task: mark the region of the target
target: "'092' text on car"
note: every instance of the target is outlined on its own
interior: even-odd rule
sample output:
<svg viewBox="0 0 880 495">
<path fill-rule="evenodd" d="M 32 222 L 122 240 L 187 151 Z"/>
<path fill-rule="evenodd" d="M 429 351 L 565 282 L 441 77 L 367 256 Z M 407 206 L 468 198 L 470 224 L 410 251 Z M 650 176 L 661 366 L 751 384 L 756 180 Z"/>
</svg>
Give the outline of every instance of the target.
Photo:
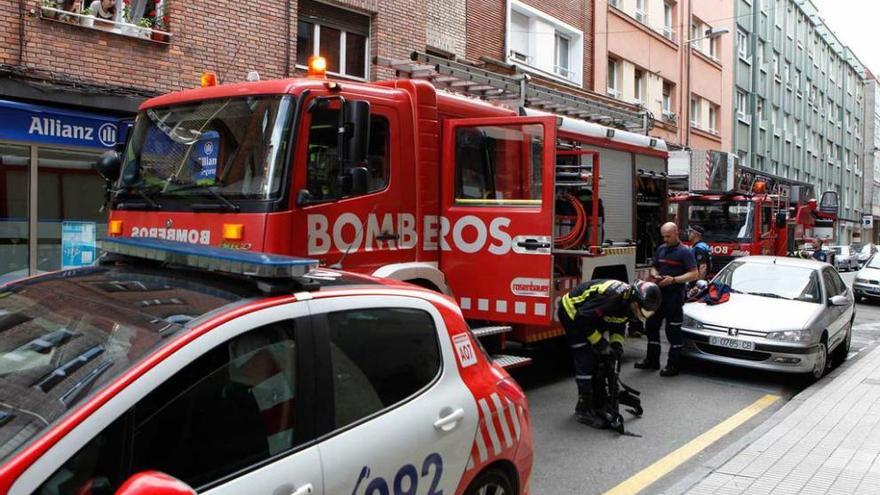
<svg viewBox="0 0 880 495">
<path fill-rule="evenodd" d="M 187 245 L 154 239 L 114 239 L 103 246 L 110 252 L 97 266 L 48 274 L 0 287 L 0 494 L 172 495 L 193 493 L 249 495 L 483 493 L 527 494 L 533 454 L 530 422 L 524 393 L 505 371 L 484 354 L 455 304 L 448 297 L 406 284 L 315 268 L 312 260 Z"/>
<path fill-rule="evenodd" d="M 821 378 L 832 365 L 844 361 L 850 348 L 854 309 L 854 296 L 836 271 L 827 264 L 812 260 L 778 257 L 755 256 L 735 261 L 726 266 L 713 280 L 730 286 L 734 291 L 727 302 L 713 306 L 695 302 L 685 304 L 683 327 L 685 356 L 762 370 L 795 373 L 809 373 L 816 379 Z"/>
</svg>

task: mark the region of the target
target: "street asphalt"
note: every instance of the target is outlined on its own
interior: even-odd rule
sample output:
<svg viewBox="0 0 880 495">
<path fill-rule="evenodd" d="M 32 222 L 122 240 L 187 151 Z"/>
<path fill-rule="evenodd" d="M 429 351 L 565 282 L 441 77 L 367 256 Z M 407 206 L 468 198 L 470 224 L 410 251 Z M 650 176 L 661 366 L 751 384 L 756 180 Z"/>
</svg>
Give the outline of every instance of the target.
<svg viewBox="0 0 880 495">
<path fill-rule="evenodd" d="M 684 373 L 676 377 L 662 378 L 657 373 L 635 370 L 631 364 L 644 356 L 647 340 L 628 338 L 621 380 L 641 391 L 645 414 L 639 419 L 625 412 L 627 430 L 642 437 L 621 436 L 614 432 L 594 430 L 575 422 L 572 416 L 576 395 L 569 355 L 559 342 L 535 351 L 533 365 L 515 371 L 514 375 L 528 394 L 535 444 L 535 462 L 530 486 L 532 495 L 597 494 L 607 491 L 768 394 L 779 395 L 780 399 L 641 492 L 658 493 L 671 486 L 701 461 L 714 455 L 758 425 L 809 384 L 807 380 L 789 375 L 772 374 L 692 361 L 687 363 Z M 863 347 L 880 338 L 880 303 L 858 303 L 850 358 L 854 358 Z M 841 274 L 850 285 L 854 278 L 854 273 Z M 664 362 L 667 348 L 664 341 Z"/>
</svg>

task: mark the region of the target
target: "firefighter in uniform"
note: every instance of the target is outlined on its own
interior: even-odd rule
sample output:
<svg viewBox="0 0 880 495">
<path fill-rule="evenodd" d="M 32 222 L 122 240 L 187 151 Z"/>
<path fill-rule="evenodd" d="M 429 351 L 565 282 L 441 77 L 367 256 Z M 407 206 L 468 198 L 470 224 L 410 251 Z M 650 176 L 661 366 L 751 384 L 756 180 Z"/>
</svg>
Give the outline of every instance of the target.
<svg viewBox="0 0 880 495">
<path fill-rule="evenodd" d="M 685 284 L 699 277 L 695 260 L 692 251 L 680 243 L 679 230 L 676 224 L 669 222 L 660 227 L 664 243 L 658 249 L 651 272 L 652 277 L 659 287 L 662 295 L 662 303 L 660 309 L 646 322 L 646 331 L 648 338 L 647 357 L 643 360 L 635 363 L 636 369 L 660 370 L 661 346 L 659 332 L 661 325 L 665 319 L 666 335 L 670 345 L 666 367 L 660 371 L 660 376 L 673 376 L 678 374 L 682 340 L 681 328 L 683 317 L 683 306 L 685 299 Z"/>
<path fill-rule="evenodd" d="M 704 231 L 703 227 L 699 225 L 693 225 L 688 228 L 689 236 L 689 241 L 691 244 L 699 275 L 698 280 L 709 280 L 709 275 L 711 273 L 711 248 L 703 239 Z"/>
<path fill-rule="evenodd" d="M 573 355 L 578 397 L 575 413 L 578 421 L 596 428 L 606 427 L 604 418 L 593 411 L 604 407 L 595 400 L 592 380 L 595 367 L 595 355 L 610 351 L 620 356 L 623 351 L 625 322 L 637 320 L 645 321 L 660 305 L 661 290 L 654 283 L 639 281 L 632 285 L 616 280 L 591 280 L 576 287 L 563 296 L 559 306 L 558 315 Z M 606 330 L 609 334 L 609 340 L 603 335 Z"/>
</svg>

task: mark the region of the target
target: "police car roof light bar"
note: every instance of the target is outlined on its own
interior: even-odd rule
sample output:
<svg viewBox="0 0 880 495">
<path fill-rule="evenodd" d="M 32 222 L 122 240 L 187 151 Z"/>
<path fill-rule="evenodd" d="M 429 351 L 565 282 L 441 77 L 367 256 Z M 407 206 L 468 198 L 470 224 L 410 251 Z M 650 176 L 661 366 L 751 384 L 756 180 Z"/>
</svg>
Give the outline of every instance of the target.
<svg viewBox="0 0 880 495">
<path fill-rule="evenodd" d="M 318 266 L 318 260 L 247 251 L 242 251 L 150 238 L 105 238 L 100 240 L 99 244 L 102 249 L 110 253 L 180 265 L 212 271 L 262 278 L 277 279 L 290 279 L 304 276 Z"/>
</svg>

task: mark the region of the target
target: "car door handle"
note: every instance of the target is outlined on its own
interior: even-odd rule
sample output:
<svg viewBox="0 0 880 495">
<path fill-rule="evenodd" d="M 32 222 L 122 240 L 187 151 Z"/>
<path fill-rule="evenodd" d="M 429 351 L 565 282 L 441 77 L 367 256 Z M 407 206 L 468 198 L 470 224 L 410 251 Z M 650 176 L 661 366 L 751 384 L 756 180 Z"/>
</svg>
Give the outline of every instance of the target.
<svg viewBox="0 0 880 495">
<path fill-rule="evenodd" d="M 308 484 L 303 485 L 291 493 L 291 495 L 308 495 L 312 493 L 313 491 L 313 487 L 310 483 L 306 483 Z"/>
<path fill-rule="evenodd" d="M 397 240 L 400 238 L 400 235 L 395 233 L 386 232 L 382 232 L 382 233 L 376 236 L 375 239 L 380 241 L 384 241 Z"/>
<path fill-rule="evenodd" d="M 463 408 L 458 408 L 447 414 L 433 423 L 435 429 L 447 432 L 452 430 L 465 415 Z"/>
<path fill-rule="evenodd" d="M 528 250 L 535 250 L 543 248 L 545 249 L 551 247 L 549 243 L 545 242 L 541 242 L 537 240 L 533 239 L 528 239 L 524 241 L 517 242 L 517 246 L 522 247 Z"/>
</svg>

